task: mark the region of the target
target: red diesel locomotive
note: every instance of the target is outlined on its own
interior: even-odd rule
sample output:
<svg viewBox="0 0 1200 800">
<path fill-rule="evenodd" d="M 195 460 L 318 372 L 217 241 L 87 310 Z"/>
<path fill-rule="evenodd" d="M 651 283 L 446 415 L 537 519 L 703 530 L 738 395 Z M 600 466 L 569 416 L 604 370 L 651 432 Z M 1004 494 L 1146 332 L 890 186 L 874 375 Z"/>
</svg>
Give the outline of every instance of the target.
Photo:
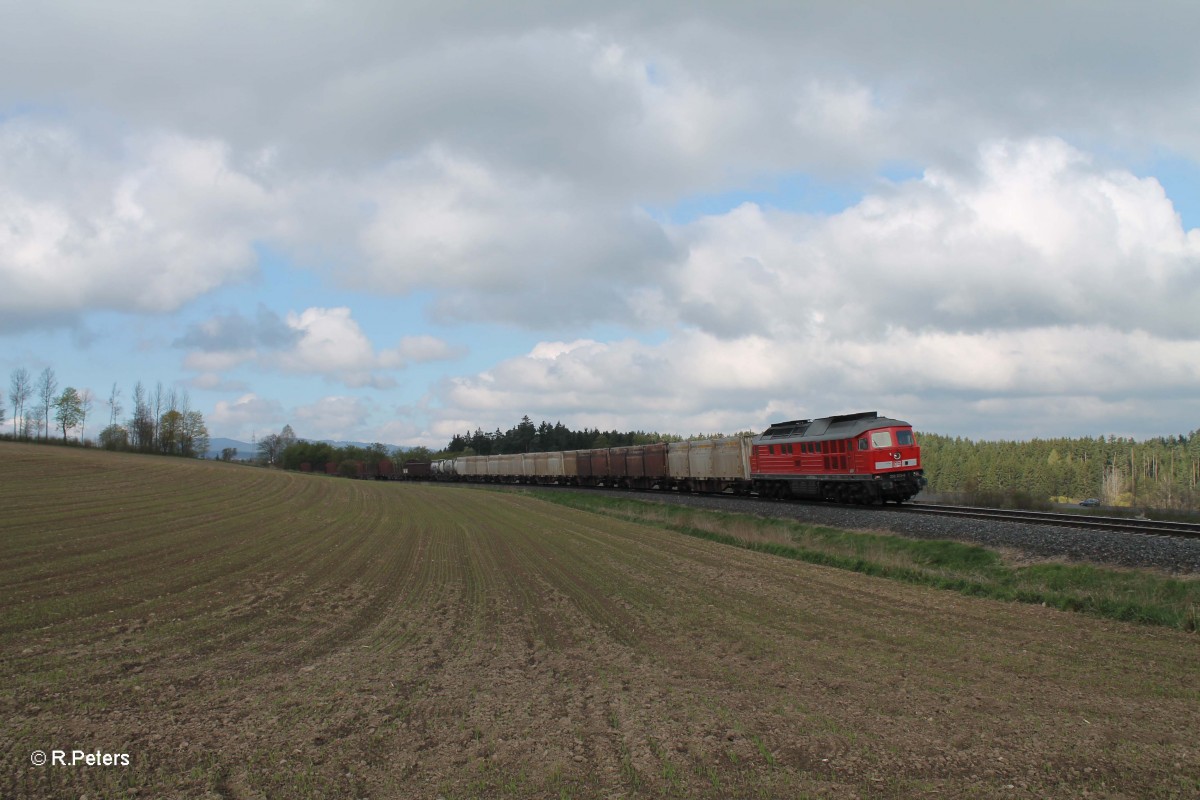
<svg viewBox="0 0 1200 800">
<path fill-rule="evenodd" d="M 903 502 L 918 493 L 925 484 L 919 447 L 908 422 L 878 416 L 875 411 L 816 419 L 775 423 L 753 440 L 750 457 L 750 471 L 754 489 L 760 496 L 777 497 L 793 496 L 844 502 L 873 503 L 881 501 Z"/>
</svg>

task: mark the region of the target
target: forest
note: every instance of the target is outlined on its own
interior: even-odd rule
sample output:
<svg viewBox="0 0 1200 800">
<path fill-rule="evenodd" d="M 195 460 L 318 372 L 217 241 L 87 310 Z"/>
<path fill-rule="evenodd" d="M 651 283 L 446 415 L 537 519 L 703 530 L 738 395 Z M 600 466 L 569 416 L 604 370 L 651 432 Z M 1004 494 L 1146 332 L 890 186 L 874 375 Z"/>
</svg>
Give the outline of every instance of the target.
<svg viewBox="0 0 1200 800">
<path fill-rule="evenodd" d="M 1185 435 L 1162 437 L 1141 441 L 1119 437 L 1033 439 L 1026 441 L 978 441 L 929 433 L 917 433 L 930 492 L 944 494 L 961 493 L 972 497 L 993 496 L 1018 505 L 1042 502 L 1075 502 L 1093 496 L 1108 506 L 1195 510 L 1200 507 L 1200 429 Z"/>
<path fill-rule="evenodd" d="M 626 446 L 658 442 L 683 441 L 681 436 L 640 431 L 619 432 L 585 428 L 575 432 L 559 422 L 552 425 L 544 421 L 535 426 L 527 414 L 517 425 L 504 432 L 497 429 L 489 434 L 478 428 L 472 433 L 454 436 L 443 452 L 446 456 L 464 455 L 488 455 L 533 452 L 546 452 Z"/>
</svg>

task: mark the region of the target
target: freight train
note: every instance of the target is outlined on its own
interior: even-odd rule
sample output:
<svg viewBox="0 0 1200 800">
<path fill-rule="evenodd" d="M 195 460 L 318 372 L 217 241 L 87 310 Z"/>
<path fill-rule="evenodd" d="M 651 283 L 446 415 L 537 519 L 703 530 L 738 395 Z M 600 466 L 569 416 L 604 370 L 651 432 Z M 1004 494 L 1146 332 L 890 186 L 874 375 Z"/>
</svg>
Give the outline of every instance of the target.
<svg viewBox="0 0 1200 800">
<path fill-rule="evenodd" d="M 409 461 L 390 478 L 404 479 L 581 486 L 674 491 L 749 494 L 775 498 L 791 497 L 853 503 L 904 502 L 918 493 L 925 484 L 919 448 L 910 423 L 868 412 L 774 423 L 761 434 L 688 441 L 571 451 L 460 457 L 430 462 Z"/>
</svg>

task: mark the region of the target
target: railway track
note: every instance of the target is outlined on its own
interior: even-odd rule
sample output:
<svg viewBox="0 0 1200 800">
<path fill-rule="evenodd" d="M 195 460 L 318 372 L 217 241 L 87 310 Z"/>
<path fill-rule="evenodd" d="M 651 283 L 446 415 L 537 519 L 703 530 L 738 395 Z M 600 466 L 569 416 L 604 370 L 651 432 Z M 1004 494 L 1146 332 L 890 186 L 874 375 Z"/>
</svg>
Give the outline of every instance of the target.
<svg viewBox="0 0 1200 800">
<path fill-rule="evenodd" d="M 1074 528 L 1107 530 L 1148 535 L 1200 538 L 1200 524 L 1131 518 L 985 508 L 942 505 L 916 502 L 899 507 L 888 507 L 888 511 L 895 511 L 977 519 L 1003 521 Z"/>
<path fill-rule="evenodd" d="M 1100 530 L 1155 536 L 1166 536 L 1200 539 L 1200 524 L 1132 518 L 1048 512 L 1027 511 L 937 504 L 914 501 L 901 505 L 846 505 L 798 499 L 766 499 L 756 495 L 714 494 L 686 494 L 639 490 L 608 489 L 591 487 L 595 490 L 649 500 L 676 497 L 710 498 L 719 502 L 746 503 L 760 502 L 834 509 L 855 509 L 877 513 L 923 514 L 933 516 L 965 518 L 983 521 L 999 521 L 1069 528 Z M 541 485 L 538 489 L 578 491 L 586 487 L 564 487 Z"/>
</svg>

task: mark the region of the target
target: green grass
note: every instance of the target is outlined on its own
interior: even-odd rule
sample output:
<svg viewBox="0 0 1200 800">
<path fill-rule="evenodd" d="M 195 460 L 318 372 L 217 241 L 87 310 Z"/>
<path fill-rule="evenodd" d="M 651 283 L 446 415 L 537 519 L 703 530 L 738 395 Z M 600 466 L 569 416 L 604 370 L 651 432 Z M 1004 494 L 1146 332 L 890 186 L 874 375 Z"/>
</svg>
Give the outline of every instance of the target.
<svg viewBox="0 0 1200 800">
<path fill-rule="evenodd" d="M 539 493 L 547 501 L 616 518 L 654 525 L 691 536 L 795 560 L 992 599 L 1030 603 L 1124 621 L 1163 626 L 1193 632 L 1200 630 L 1200 580 L 1167 576 L 1154 571 L 1121 569 L 1078 563 L 1007 564 L 999 552 L 980 546 L 947 540 L 921 540 L 886 534 L 843 530 L 799 522 L 610 497 L 593 493 Z"/>
</svg>

